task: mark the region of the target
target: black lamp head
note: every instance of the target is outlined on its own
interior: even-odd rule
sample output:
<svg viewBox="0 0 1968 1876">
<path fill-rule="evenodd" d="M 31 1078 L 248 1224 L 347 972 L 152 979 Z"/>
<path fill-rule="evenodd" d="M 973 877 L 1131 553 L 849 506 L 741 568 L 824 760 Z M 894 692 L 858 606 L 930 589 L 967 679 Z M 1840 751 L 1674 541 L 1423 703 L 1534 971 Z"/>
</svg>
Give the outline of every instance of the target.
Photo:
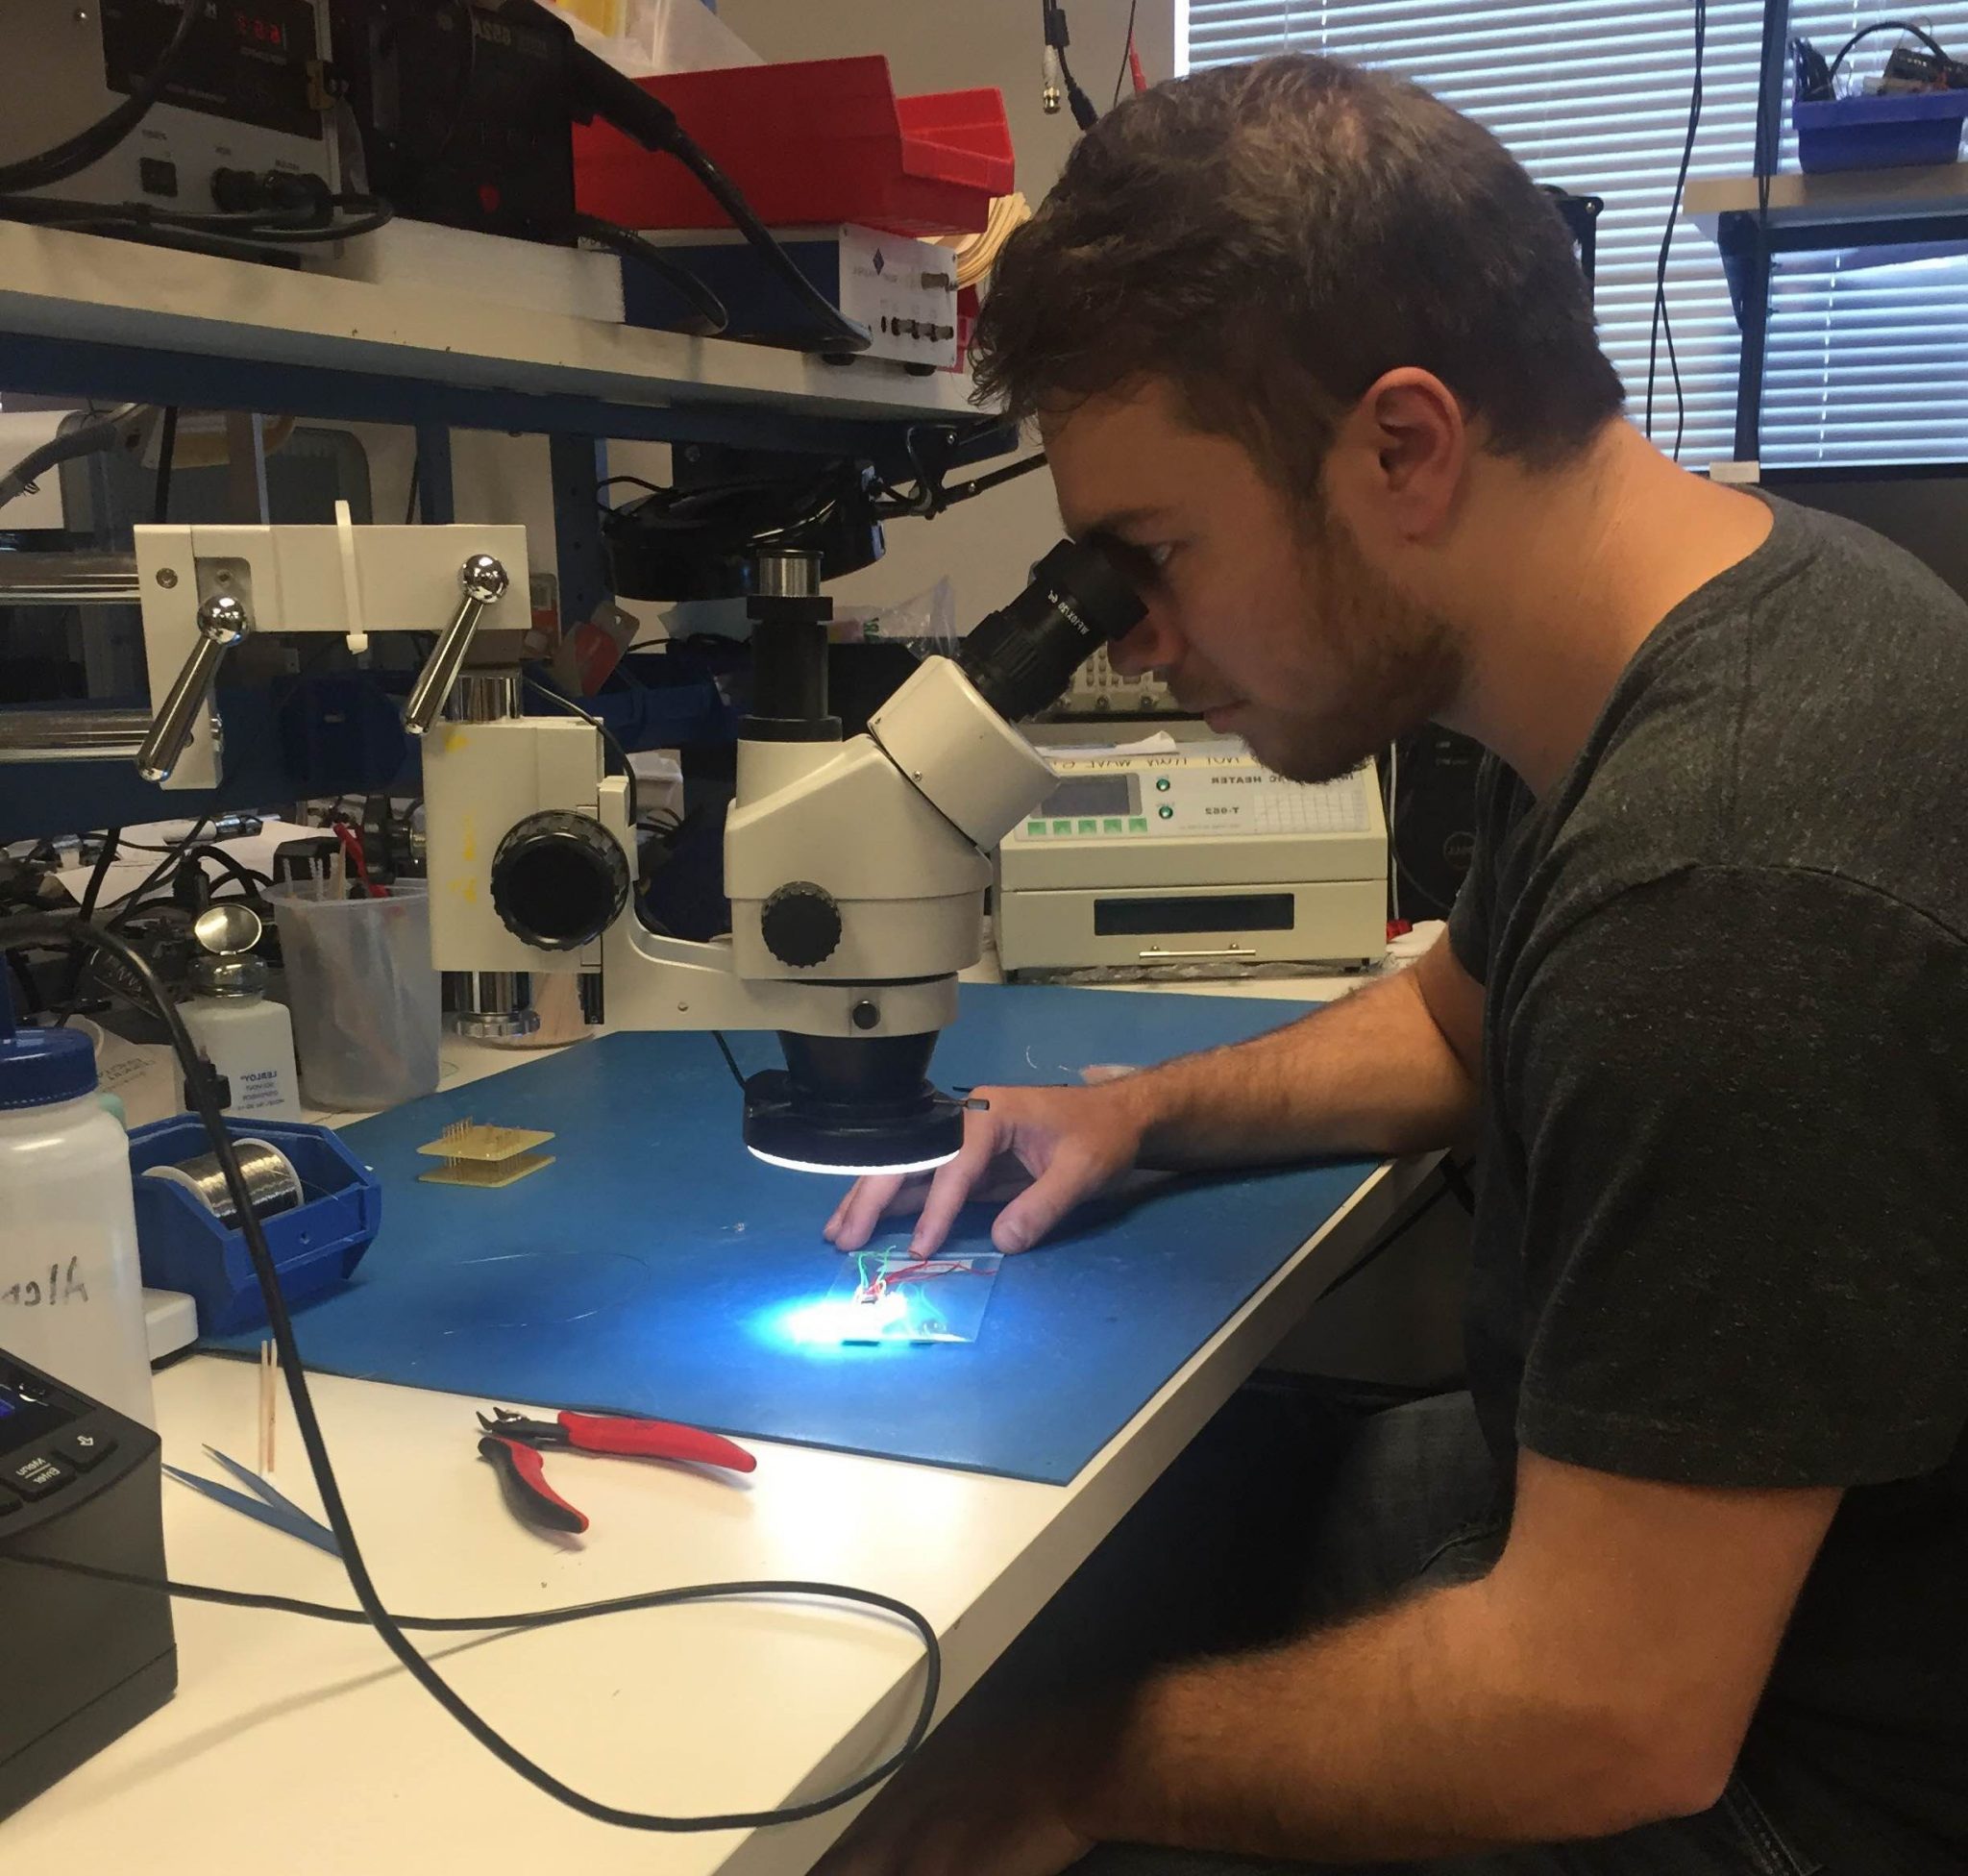
<svg viewBox="0 0 1968 1876">
<path fill-rule="evenodd" d="M 932 1087 L 925 1074 L 937 1037 L 931 1032 L 909 1035 L 855 1038 L 780 1033 L 787 1068 L 755 1073 L 745 1083 L 744 1141 L 755 1157 L 783 1169 L 840 1176 L 926 1172 L 953 1157 L 963 1143 L 963 1104 Z"/>
</svg>

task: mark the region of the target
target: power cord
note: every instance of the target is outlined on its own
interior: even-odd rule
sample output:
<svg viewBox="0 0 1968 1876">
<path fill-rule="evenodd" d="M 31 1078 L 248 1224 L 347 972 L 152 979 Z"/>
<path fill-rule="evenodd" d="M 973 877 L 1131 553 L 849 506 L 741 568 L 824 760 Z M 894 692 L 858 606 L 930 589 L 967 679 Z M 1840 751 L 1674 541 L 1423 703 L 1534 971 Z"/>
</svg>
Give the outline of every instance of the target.
<svg viewBox="0 0 1968 1876">
<path fill-rule="evenodd" d="M 1398 740 L 1389 744 L 1386 784 L 1385 816 L 1390 854 L 1395 853 L 1398 840 L 1399 757 Z M 1402 922 L 1400 895 L 1401 870 L 1397 863 L 1390 871 L 1391 918 L 1396 925 Z"/>
<path fill-rule="evenodd" d="M 1938 62 L 1936 68 L 1944 72 L 1952 62 L 1949 55 L 1931 33 L 1919 24 L 1904 19 L 1887 19 L 1874 22 L 1861 28 L 1845 40 L 1829 62 L 1826 78 L 1830 86 L 1848 56 L 1864 39 L 1882 31 L 1896 30 L 1923 44 Z"/>
<path fill-rule="evenodd" d="M 1044 106 L 1048 114 L 1056 112 L 1061 87 L 1077 125 L 1083 133 L 1093 128 L 1100 113 L 1072 75 L 1066 57 L 1070 35 L 1062 0 L 1041 0 L 1044 43 L 1043 65 L 1045 77 Z"/>
<path fill-rule="evenodd" d="M 153 523 L 161 527 L 168 522 L 170 492 L 180 414 L 179 406 L 165 406 L 159 443 L 159 454 L 153 492 Z"/>
<path fill-rule="evenodd" d="M 610 728 L 599 715 L 592 713 L 529 674 L 525 679 L 527 687 L 543 700 L 590 725 L 598 733 L 619 765 L 627 780 L 627 806 L 629 825 L 633 828 L 639 822 L 635 773 L 625 747 Z"/>
<path fill-rule="evenodd" d="M 1401 1240 L 1446 1197 L 1453 1196 L 1464 1209 L 1473 1215 L 1475 1203 L 1467 1167 L 1460 1166 L 1445 1156 L 1439 1164 L 1439 1182 L 1432 1193 L 1338 1274 L 1319 1295 L 1322 1302 L 1354 1279 Z"/>
<path fill-rule="evenodd" d="M 181 14 L 154 70 L 134 86 L 129 96 L 98 121 L 63 142 L 36 156 L 0 165 L 0 191 L 44 187 L 59 184 L 87 168 L 124 140 L 154 106 L 179 63 L 203 10 L 204 0 L 182 0 Z"/>
<path fill-rule="evenodd" d="M 22 494 L 37 492 L 37 478 L 67 461 L 110 452 L 120 447 L 135 447 L 155 412 L 150 406 L 133 402 L 121 406 L 63 434 L 60 434 L 34 449 L 0 475 L 0 507 Z"/>
<path fill-rule="evenodd" d="M 801 1821 L 847 1804 L 887 1779 L 918 1750 L 932 1724 L 941 1687 L 941 1648 L 929 1620 L 902 1600 L 853 1587 L 798 1580 L 704 1585 L 510 1617 L 398 1617 L 384 1606 L 363 1557 L 331 1461 L 272 1257 L 230 1134 L 178 1008 L 141 951 L 103 926 L 39 920 L 7 935 L 54 943 L 85 942 L 110 951 L 133 972 L 163 1023 L 185 1075 L 186 1090 L 221 1169 L 265 1306 L 304 1449 L 359 1609 L 356 1610 L 109 1571 L 81 1570 L 162 1593 L 233 1606 L 269 1609 L 339 1622 L 366 1621 L 419 1686 L 479 1743 L 533 1787 L 587 1817 L 624 1828 L 674 1834 L 747 1829 Z M 467 1702 L 410 1642 L 406 1630 L 446 1632 L 542 1628 L 607 1614 L 681 1603 L 777 1595 L 817 1597 L 876 1609 L 908 1623 L 924 1642 L 924 1685 L 917 1712 L 903 1743 L 879 1765 L 835 1791 L 805 1802 L 755 1812 L 676 1818 L 605 1804 L 566 1784 L 506 1740 Z"/>
<path fill-rule="evenodd" d="M 178 210 L 145 202 L 106 203 L 36 195 L 0 194 L 0 216 L 33 225 L 83 232 L 105 230 L 121 234 L 174 234 L 280 245 L 305 245 L 353 238 L 377 231 L 395 217 L 392 205 L 373 195 L 328 194 L 305 203 L 232 211 Z M 338 211 L 355 218 L 342 220 L 323 219 Z"/>
<path fill-rule="evenodd" d="M 1119 67 L 1116 79 L 1111 108 L 1118 107 L 1123 86 L 1136 57 L 1135 35 L 1138 0 L 1130 0 L 1130 4 Z"/>
<path fill-rule="evenodd" d="M 674 119 L 670 151 L 700 182 L 784 286 L 815 315 L 821 330 L 801 341 L 800 350 L 855 353 L 866 351 L 872 341 L 869 331 L 845 315 L 808 278 L 752 210 L 743 195 L 701 147 L 683 132 Z"/>
<path fill-rule="evenodd" d="M 137 886 L 102 908 L 106 916 L 113 915 L 112 923 L 121 923 L 148 902 L 145 898 L 176 872 L 203 837 L 209 816 L 196 820 L 184 835 L 161 849 L 163 856 Z M 95 919 L 100 891 L 120 844 L 121 827 L 111 827 L 85 890 L 80 918 L 85 925 Z M 85 953 L 79 953 L 65 975 L 62 1002 L 63 1012 L 72 1012 L 81 1002 L 89 961 Z"/>
<path fill-rule="evenodd" d="M 1663 336 L 1673 382 L 1676 409 L 1676 428 L 1672 457 L 1679 462 L 1685 430 L 1685 402 L 1666 298 L 1667 268 L 1702 113 L 1704 98 L 1704 68 L 1707 28 L 1707 0 L 1694 0 L 1693 71 L 1685 136 L 1657 261 L 1656 286 L 1651 322 L 1645 403 L 1644 432 L 1652 438 L 1658 351 Z"/>
<path fill-rule="evenodd" d="M 800 340 L 800 349 L 829 354 L 855 354 L 869 349 L 871 333 L 849 318 L 810 281 L 753 210 L 744 194 L 688 134 L 669 107 L 577 43 L 570 48 L 570 86 L 583 121 L 598 115 L 648 149 L 676 159 L 693 175 L 781 283 L 816 319 L 818 331 Z M 535 0 L 528 0 L 529 8 L 557 32 L 565 29 Z"/>
<path fill-rule="evenodd" d="M 727 331 L 731 320 L 724 303 L 708 285 L 656 245 L 635 232 L 595 216 L 582 214 L 575 217 L 574 233 L 651 270 L 693 307 L 695 320 L 678 330 L 697 336 L 720 336 Z"/>
</svg>

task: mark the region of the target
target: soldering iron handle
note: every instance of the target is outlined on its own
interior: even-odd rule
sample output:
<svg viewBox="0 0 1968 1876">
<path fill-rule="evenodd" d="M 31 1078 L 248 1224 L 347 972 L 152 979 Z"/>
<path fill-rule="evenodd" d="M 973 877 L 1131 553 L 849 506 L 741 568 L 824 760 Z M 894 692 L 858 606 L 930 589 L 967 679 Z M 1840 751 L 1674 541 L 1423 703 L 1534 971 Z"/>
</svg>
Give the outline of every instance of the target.
<svg viewBox="0 0 1968 1876">
<path fill-rule="evenodd" d="M 578 1450 L 667 1459 L 711 1466 L 737 1472 L 754 1471 L 757 1462 L 751 1453 L 728 1440 L 699 1428 L 653 1420 L 563 1413 L 557 1419 L 571 1445 Z"/>
<path fill-rule="evenodd" d="M 490 555 L 479 555 L 468 559 L 460 570 L 461 598 L 458 608 L 439 638 L 413 689 L 406 710 L 406 729 L 422 737 L 434 726 L 454 685 L 482 613 L 505 593 L 509 580 L 504 565 Z"/>
<path fill-rule="evenodd" d="M 190 655 L 154 719 L 135 758 L 139 773 L 148 781 L 160 782 L 168 778 L 183 753 L 199 712 L 208 707 L 217 671 L 227 650 L 241 639 L 251 625 L 244 607 L 235 598 L 220 595 L 202 605 L 197 615 L 198 638 Z"/>
</svg>

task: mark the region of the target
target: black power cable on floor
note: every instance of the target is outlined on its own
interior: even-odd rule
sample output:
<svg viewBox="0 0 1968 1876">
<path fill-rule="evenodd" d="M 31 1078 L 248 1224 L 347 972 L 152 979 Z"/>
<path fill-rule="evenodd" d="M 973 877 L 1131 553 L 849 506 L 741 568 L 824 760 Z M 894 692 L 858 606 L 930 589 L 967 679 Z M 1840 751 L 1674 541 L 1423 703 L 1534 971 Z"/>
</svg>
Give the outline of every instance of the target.
<svg viewBox="0 0 1968 1876">
<path fill-rule="evenodd" d="M 268 1317 L 304 1449 L 359 1609 L 354 1610 L 135 1576 L 111 1578 L 195 1600 L 278 1610 L 336 1621 L 366 1621 L 420 1687 L 485 1749 L 534 1788 L 596 1821 L 629 1829 L 675 1834 L 748 1829 L 801 1821 L 850 1802 L 888 1778 L 916 1753 L 933 1722 L 943 1673 L 940 1646 L 929 1619 L 902 1600 L 857 1588 L 797 1580 L 705 1585 L 512 1617 L 398 1617 L 384 1606 L 361 1552 L 326 1445 L 277 1271 L 225 1121 L 180 1013 L 145 955 L 120 935 L 98 925 L 39 919 L 6 932 L 8 942 L 85 943 L 108 950 L 133 972 L 162 1021 L 185 1074 L 186 1090 L 223 1174 Z M 606 1804 L 565 1783 L 505 1739 L 466 1701 L 411 1642 L 406 1630 L 474 1630 L 546 1627 L 597 1616 L 668 1604 L 770 1595 L 819 1597 L 880 1610 L 909 1624 L 924 1642 L 924 1684 L 917 1712 L 903 1743 L 873 1769 L 832 1792 L 805 1802 L 754 1812 L 691 1817 L 667 1816 Z"/>
</svg>

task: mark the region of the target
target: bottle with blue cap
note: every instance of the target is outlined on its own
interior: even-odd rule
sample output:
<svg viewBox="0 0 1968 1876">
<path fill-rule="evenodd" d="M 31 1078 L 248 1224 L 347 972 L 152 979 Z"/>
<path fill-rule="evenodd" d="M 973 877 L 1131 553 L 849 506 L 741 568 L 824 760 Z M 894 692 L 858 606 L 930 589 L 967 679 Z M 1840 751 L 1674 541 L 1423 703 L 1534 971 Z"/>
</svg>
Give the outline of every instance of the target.
<svg viewBox="0 0 1968 1876">
<path fill-rule="evenodd" d="M 86 1035 L 69 1029 L 17 1025 L 6 975 L 0 972 L 0 1347 L 148 1426 L 155 1421 L 127 1136 L 98 1098 L 94 1050 Z"/>
</svg>

